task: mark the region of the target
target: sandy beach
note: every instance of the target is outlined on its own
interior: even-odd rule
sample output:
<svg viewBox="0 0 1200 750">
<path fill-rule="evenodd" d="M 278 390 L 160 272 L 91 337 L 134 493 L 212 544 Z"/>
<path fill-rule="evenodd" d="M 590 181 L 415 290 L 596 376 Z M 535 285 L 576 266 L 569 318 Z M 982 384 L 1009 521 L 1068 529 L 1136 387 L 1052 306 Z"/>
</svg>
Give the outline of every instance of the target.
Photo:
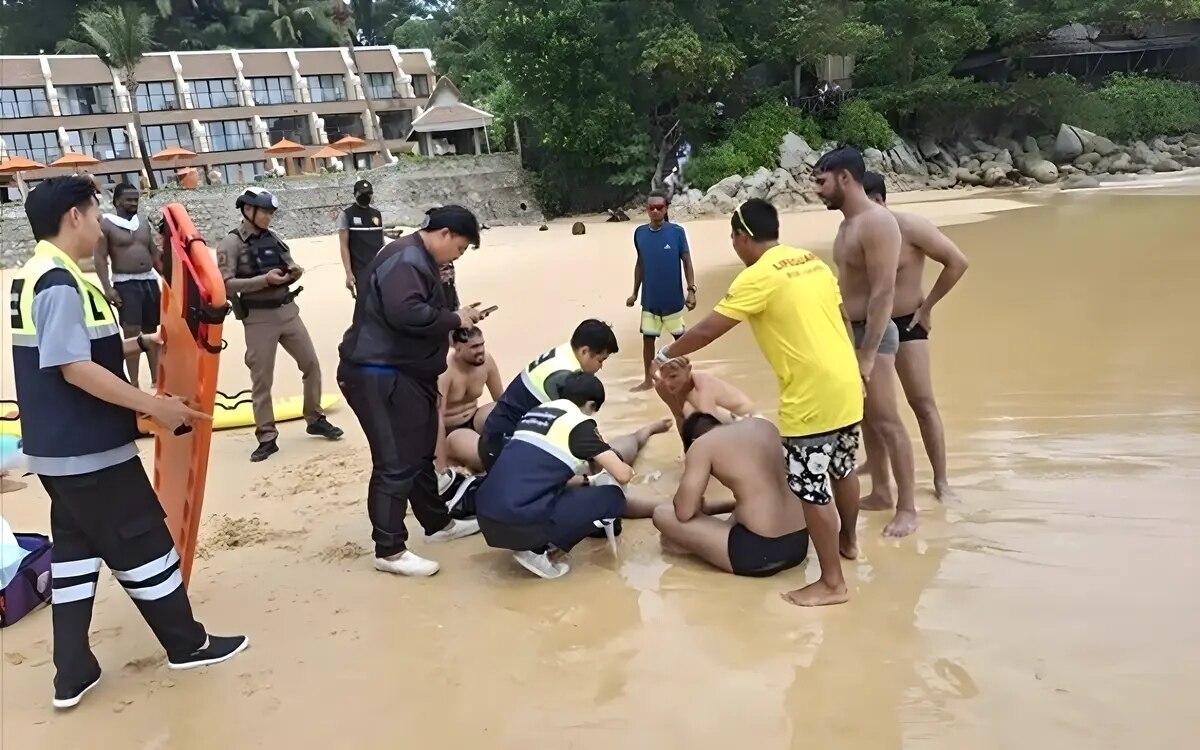
<svg viewBox="0 0 1200 750">
<path fill-rule="evenodd" d="M 394 747 L 512 749 L 547 743 L 579 749 L 664 748 L 1008 749 L 1026 741 L 1045 748 L 1189 747 L 1199 735 L 1200 599 L 1200 505 L 1200 384 L 1191 299 L 1200 270 L 1195 190 L 1168 187 L 1073 194 L 903 194 L 893 206 L 934 218 L 969 255 L 972 270 L 934 314 L 934 378 L 947 429 L 951 475 L 963 498 L 952 507 L 938 505 L 911 411 L 902 409 L 916 447 L 921 530 L 908 540 L 884 540 L 879 533 L 890 515 L 864 513 L 859 523 L 864 558 L 846 568 L 853 598 L 848 605 L 809 612 L 785 605 L 776 594 L 816 578 L 816 561 L 771 580 L 738 579 L 662 551 L 650 522 L 627 522 L 616 559 L 603 541 L 579 545 L 564 580 L 535 580 L 477 537 L 444 546 L 425 545 L 413 519 L 414 549 L 443 564 L 435 578 L 409 581 L 374 573 L 364 497 L 370 461 L 360 427 L 344 405 L 329 415 L 348 435 L 336 445 L 304 436 L 303 422 L 282 424 L 279 455 L 251 465 L 252 428 L 214 436 L 199 556 L 190 586 L 199 619 L 214 633 L 248 633 L 252 649 L 227 665 L 194 673 L 171 673 L 150 633 L 112 576 L 103 575 L 92 630 L 105 681 L 74 713 L 52 712 L 49 610 L 0 632 L 0 748 L 208 749 Z M 668 412 L 653 396 L 628 392 L 641 377 L 638 311 L 623 306 L 631 287 L 633 223 L 609 224 L 593 218 L 580 238 L 568 226 L 495 228 L 456 267 L 462 300 L 500 306 L 483 328 L 506 381 L 535 354 L 559 343 L 587 316 L 612 322 L 622 349 L 601 371 L 610 398 L 598 416 L 602 431 L 623 432 Z M 335 392 L 336 349 L 353 311 L 333 236 L 292 242 L 297 261 L 307 269 L 299 304 L 322 360 L 326 392 Z M 687 223 L 700 294 L 694 322 L 720 298 L 740 266 L 729 245 L 727 218 Z M 743 325 L 697 361 L 746 390 L 773 417 L 778 395 L 773 377 Z M 653 439 L 637 466 L 639 491 L 669 499 L 681 470 L 681 448 L 674 434 Z M 828 255 L 841 214 L 812 210 L 784 216 L 783 240 Z M 35 477 L 26 489 L 0 496 L 0 513 L 19 531 L 48 529 L 48 503 Z M 227 393 L 249 388 L 241 326 L 230 318 L 219 380 Z M 300 373 L 280 354 L 275 396 L 299 394 Z M 3 356 L 0 397 L 13 398 L 10 357 Z M 142 458 L 152 461 L 153 443 L 142 441 Z"/>
</svg>

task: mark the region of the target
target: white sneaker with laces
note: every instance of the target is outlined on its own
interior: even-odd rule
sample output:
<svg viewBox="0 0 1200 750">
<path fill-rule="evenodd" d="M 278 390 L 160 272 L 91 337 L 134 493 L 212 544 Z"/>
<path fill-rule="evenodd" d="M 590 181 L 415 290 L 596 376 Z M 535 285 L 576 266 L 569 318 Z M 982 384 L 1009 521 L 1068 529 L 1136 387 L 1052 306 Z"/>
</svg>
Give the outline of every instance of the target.
<svg viewBox="0 0 1200 750">
<path fill-rule="evenodd" d="M 439 494 L 444 494 L 454 482 L 458 475 L 454 470 L 450 469 L 444 472 L 439 472 L 437 476 Z"/>
<path fill-rule="evenodd" d="M 479 533 L 480 529 L 478 521 L 474 519 L 461 519 L 451 521 L 450 525 L 432 535 L 426 535 L 426 540 L 435 543 L 452 541 Z"/>
<path fill-rule="evenodd" d="M 398 557 L 394 558 L 375 558 L 375 569 L 382 572 L 411 577 L 428 577 L 434 575 L 441 569 L 437 562 L 423 558 L 407 550 Z"/>
<path fill-rule="evenodd" d="M 554 579 L 566 575 L 570 569 L 566 562 L 553 562 L 546 553 L 537 553 L 530 551 L 515 551 L 512 558 L 523 567 L 543 579 Z"/>
</svg>

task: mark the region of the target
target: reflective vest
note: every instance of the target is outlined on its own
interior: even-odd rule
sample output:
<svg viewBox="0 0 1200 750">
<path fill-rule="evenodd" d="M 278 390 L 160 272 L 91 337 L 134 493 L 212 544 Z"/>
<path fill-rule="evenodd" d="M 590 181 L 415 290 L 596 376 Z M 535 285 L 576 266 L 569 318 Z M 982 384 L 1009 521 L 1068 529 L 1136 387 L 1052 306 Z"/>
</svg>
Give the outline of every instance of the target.
<svg viewBox="0 0 1200 750">
<path fill-rule="evenodd" d="M 582 368 L 569 342 L 544 353 L 533 361 L 521 372 L 520 376 L 512 381 L 499 399 L 485 423 L 484 433 L 495 438 L 506 438 L 513 434 L 522 418 L 533 408 L 558 396 L 547 392 L 546 381 L 553 374 L 564 371 L 577 372 Z"/>
<path fill-rule="evenodd" d="M 476 495 L 477 514 L 496 521 L 515 524 L 539 523 L 548 519 L 554 501 L 571 478 L 585 469 L 587 462 L 574 456 L 569 445 L 570 434 L 578 425 L 591 419 L 572 402 L 565 400 L 555 400 L 531 409 L 523 418 Z"/>
<path fill-rule="evenodd" d="M 37 244 L 33 255 L 12 283 L 10 316 L 15 384 L 21 418 L 23 450 L 27 455 L 37 457 L 78 457 L 122 447 L 139 437 L 135 414 L 128 409 L 100 400 L 67 382 L 59 368 L 41 369 L 34 309 L 35 294 L 56 286 L 73 287 L 79 295 L 91 348 L 92 360 L 125 381 L 123 337 L 114 311 L 99 288 L 86 280 L 75 262 L 54 245 L 44 241 Z"/>
</svg>

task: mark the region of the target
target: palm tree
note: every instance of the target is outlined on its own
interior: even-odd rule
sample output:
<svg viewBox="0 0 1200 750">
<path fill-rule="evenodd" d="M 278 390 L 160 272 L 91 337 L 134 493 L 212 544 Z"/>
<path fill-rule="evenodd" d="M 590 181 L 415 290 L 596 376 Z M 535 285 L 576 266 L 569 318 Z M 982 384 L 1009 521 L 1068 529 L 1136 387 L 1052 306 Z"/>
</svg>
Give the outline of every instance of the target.
<svg viewBox="0 0 1200 750">
<path fill-rule="evenodd" d="M 385 166 L 390 162 L 389 152 L 379 119 L 376 113 L 366 75 L 359 64 L 356 52 L 356 41 L 358 26 L 355 16 L 352 0 L 330 0 L 330 17 L 344 32 L 348 40 L 350 54 L 360 81 L 360 87 L 363 92 L 366 106 L 371 122 L 371 130 L 375 133 L 379 146 L 381 157 Z M 357 168 L 352 154 L 351 159 Z"/>
<path fill-rule="evenodd" d="M 152 47 L 153 20 L 134 4 L 123 6 L 99 6 L 83 10 L 79 14 L 76 36 L 60 42 L 57 47 L 59 54 L 90 54 L 98 56 L 105 65 L 118 76 L 128 92 L 135 128 L 135 133 L 149 185 L 153 189 L 157 187 L 148 151 L 143 136 L 141 116 L 136 95 L 138 85 L 137 68 L 143 57 Z"/>
</svg>

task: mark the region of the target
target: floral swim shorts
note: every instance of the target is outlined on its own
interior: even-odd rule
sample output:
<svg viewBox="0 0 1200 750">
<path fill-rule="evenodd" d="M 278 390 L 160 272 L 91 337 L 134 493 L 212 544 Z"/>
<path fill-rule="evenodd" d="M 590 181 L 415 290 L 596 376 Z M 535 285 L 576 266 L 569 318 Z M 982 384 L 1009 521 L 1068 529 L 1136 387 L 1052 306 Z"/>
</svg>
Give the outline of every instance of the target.
<svg viewBox="0 0 1200 750">
<path fill-rule="evenodd" d="M 837 480 L 845 479 L 855 470 L 857 449 L 859 445 L 859 426 L 855 424 L 835 431 L 804 437 L 784 437 L 783 445 L 789 488 L 801 501 L 818 505 L 827 505 L 832 499 L 829 482 L 830 478 Z"/>
</svg>

